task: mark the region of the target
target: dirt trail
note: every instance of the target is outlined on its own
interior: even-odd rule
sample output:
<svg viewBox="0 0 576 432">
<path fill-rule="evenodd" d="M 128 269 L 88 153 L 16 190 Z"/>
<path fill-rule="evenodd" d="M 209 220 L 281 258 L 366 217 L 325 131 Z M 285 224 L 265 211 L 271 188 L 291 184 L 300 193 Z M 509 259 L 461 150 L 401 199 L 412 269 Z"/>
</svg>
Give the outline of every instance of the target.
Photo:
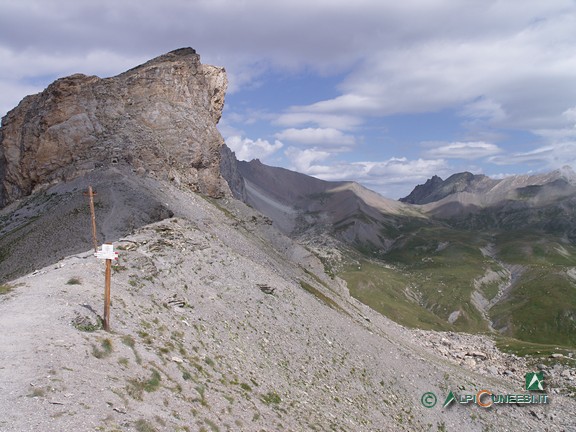
<svg viewBox="0 0 576 432">
<path fill-rule="evenodd" d="M 41 354 L 39 340 L 45 340 L 47 336 L 41 323 L 46 322 L 49 306 L 43 301 L 37 301 L 40 294 L 25 290 L 24 292 L 12 293 L 4 296 L 0 301 L 0 383 L 2 383 L 2 395 L 0 399 L 18 401 L 18 405 L 9 410 L 5 407 L 0 411 L 4 414 L 0 420 L 0 430 L 14 422 L 16 418 L 23 414 L 21 406 L 27 399 L 26 390 L 31 395 L 38 390 L 33 387 L 38 371 L 38 358 Z"/>
<path fill-rule="evenodd" d="M 73 430 L 74 420 L 63 421 L 56 427 L 52 426 L 51 417 L 77 407 L 78 395 L 69 383 L 65 384 L 62 375 L 62 367 L 72 367 L 80 354 L 80 334 L 69 324 L 81 301 L 88 299 L 79 293 L 75 286 L 67 284 L 71 276 L 61 264 L 50 270 L 46 269 L 30 277 L 21 278 L 15 288 L 9 293 L 0 297 L 0 385 L 2 393 L 0 397 L 0 431 L 55 431 L 63 425 Z M 82 258 L 70 257 L 62 263 L 75 263 L 77 269 L 74 274 L 86 276 L 100 273 L 94 263 L 86 259 L 92 255 L 88 252 Z"/>
</svg>

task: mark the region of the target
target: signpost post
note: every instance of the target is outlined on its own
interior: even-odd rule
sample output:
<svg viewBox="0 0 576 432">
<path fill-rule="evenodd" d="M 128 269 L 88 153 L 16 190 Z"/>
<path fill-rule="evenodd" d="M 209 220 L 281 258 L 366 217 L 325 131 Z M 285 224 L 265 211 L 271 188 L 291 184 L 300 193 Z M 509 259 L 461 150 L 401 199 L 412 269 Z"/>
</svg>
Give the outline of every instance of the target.
<svg viewBox="0 0 576 432">
<path fill-rule="evenodd" d="M 100 259 L 106 259 L 105 281 L 104 304 L 104 310 L 103 325 L 105 331 L 109 331 L 110 317 L 110 301 L 111 293 L 110 295 L 111 279 L 111 264 L 112 260 L 116 260 L 118 257 L 118 253 L 114 251 L 113 245 L 111 243 L 103 244 L 101 250 L 95 252 L 95 256 Z"/>
<path fill-rule="evenodd" d="M 92 236 L 94 249 L 95 253 L 98 252 L 97 248 L 97 244 L 96 221 L 94 205 L 94 201 L 93 198 L 96 194 L 93 190 L 91 184 L 88 189 L 88 193 L 84 195 L 88 195 L 91 215 L 92 231 Z"/>
</svg>

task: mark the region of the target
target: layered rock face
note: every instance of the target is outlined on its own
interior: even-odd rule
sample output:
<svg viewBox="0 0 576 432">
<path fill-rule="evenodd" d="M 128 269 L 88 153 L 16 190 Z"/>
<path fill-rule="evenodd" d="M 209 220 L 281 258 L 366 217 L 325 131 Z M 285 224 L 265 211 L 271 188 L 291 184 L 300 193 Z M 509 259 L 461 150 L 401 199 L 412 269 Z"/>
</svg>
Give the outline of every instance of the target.
<svg viewBox="0 0 576 432">
<path fill-rule="evenodd" d="M 216 127 L 222 112 L 227 82 L 225 69 L 201 64 L 199 55 L 192 48 L 183 48 L 158 57 L 115 77 L 103 79 L 79 74 L 57 80 L 41 93 L 24 98 L 19 105 L 3 118 L 0 133 L 0 207 L 29 194 L 36 188 L 76 177 L 96 168 L 127 164 L 140 173 L 146 173 L 162 179 L 167 179 L 212 197 L 219 197 L 228 191 L 227 185 L 220 175 L 220 149 L 224 142 Z"/>
</svg>

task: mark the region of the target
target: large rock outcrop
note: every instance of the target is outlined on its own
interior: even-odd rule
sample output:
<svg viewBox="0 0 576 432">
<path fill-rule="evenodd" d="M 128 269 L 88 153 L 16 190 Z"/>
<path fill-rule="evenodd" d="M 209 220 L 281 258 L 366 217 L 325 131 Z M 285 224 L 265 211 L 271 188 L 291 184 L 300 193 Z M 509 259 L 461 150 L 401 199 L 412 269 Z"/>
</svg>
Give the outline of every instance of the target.
<svg viewBox="0 0 576 432">
<path fill-rule="evenodd" d="M 41 93 L 24 98 L 19 105 L 3 118 L 0 133 L 0 207 L 29 194 L 39 187 L 70 179 L 97 168 L 116 164 L 129 165 L 136 171 L 171 180 L 207 195 L 217 197 L 227 192 L 227 185 L 220 175 L 220 148 L 224 142 L 216 126 L 221 116 L 227 84 L 225 69 L 201 64 L 199 55 L 192 48 L 183 48 L 158 57 L 115 77 L 105 79 L 78 74 L 57 80 Z"/>
</svg>

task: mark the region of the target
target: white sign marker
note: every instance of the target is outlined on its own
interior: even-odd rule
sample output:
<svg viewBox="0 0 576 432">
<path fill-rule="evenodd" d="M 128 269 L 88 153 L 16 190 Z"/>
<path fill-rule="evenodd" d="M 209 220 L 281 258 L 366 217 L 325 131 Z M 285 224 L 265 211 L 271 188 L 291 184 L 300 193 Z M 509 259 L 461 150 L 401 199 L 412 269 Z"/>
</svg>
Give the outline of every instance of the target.
<svg viewBox="0 0 576 432">
<path fill-rule="evenodd" d="M 116 260 L 118 257 L 118 253 L 114 251 L 113 245 L 111 244 L 103 244 L 100 250 L 93 254 L 98 258 L 101 259 L 107 259 Z"/>
</svg>

